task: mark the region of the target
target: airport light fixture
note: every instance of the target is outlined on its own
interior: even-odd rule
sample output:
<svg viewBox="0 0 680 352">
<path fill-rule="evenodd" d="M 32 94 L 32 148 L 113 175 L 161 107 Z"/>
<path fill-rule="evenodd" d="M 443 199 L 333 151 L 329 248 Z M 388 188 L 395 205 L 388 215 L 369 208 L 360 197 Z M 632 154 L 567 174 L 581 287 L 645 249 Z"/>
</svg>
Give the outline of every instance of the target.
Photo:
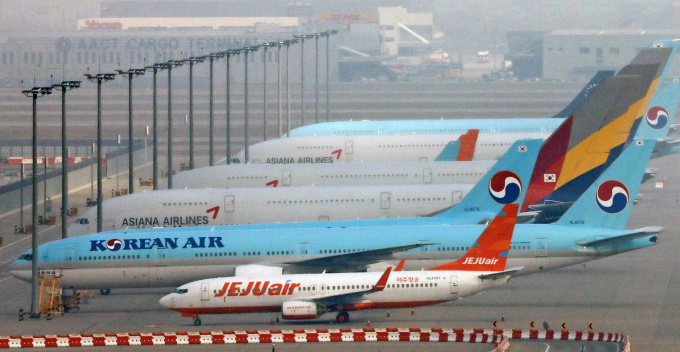
<svg viewBox="0 0 680 352">
<path fill-rule="evenodd" d="M 37 212 L 38 208 L 37 193 L 38 195 L 37 170 L 37 98 L 51 94 L 53 87 L 33 87 L 32 89 L 21 91 L 26 96 L 32 98 L 32 121 L 33 125 L 32 130 L 32 236 L 32 280 L 31 309 L 30 318 L 40 318 L 39 309 L 38 261 L 38 244 L 37 240 L 38 218 Z"/>
<path fill-rule="evenodd" d="M 282 112 L 281 89 L 281 58 L 280 54 L 282 45 L 283 45 L 283 41 L 279 40 L 271 44 L 277 47 L 277 87 L 278 93 L 277 97 L 278 107 L 278 138 L 282 137 Z"/>
<path fill-rule="evenodd" d="M 181 61 L 189 64 L 189 169 L 194 169 L 195 165 L 194 158 L 194 129 L 193 106 L 193 68 L 194 64 L 200 63 L 204 62 L 204 57 L 190 57 L 190 58 L 182 60 Z"/>
<path fill-rule="evenodd" d="M 128 123 L 128 143 L 129 165 L 128 190 L 129 194 L 134 194 L 134 167 L 133 144 L 133 111 L 132 88 L 133 77 L 144 75 L 146 71 L 145 69 L 130 69 L 126 71 L 118 70 L 117 71 L 119 75 L 128 77 L 128 112 L 129 116 Z"/>
<path fill-rule="evenodd" d="M 286 110 L 287 117 L 287 137 L 290 137 L 291 126 L 290 113 L 290 91 L 289 68 L 289 53 L 290 45 L 295 44 L 299 41 L 296 38 L 288 40 L 283 40 L 282 45 L 286 46 L 286 81 L 287 89 L 286 87 L 287 99 L 286 98 L 287 106 Z"/>
<path fill-rule="evenodd" d="M 330 36 L 338 34 L 338 30 L 328 30 L 320 33 L 321 36 L 326 38 L 326 122 L 330 122 L 329 98 L 329 93 L 330 71 L 330 55 L 329 44 Z"/>
<path fill-rule="evenodd" d="M 97 82 L 97 200 L 96 198 L 97 206 L 97 232 L 99 233 L 103 231 L 103 211 L 102 207 L 103 203 L 102 182 L 103 175 L 102 168 L 102 149 L 101 108 L 101 91 L 102 83 L 114 80 L 116 75 L 113 73 L 100 73 L 95 75 L 85 74 L 88 80 Z"/>
<path fill-rule="evenodd" d="M 267 51 L 269 47 L 273 47 L 276 43 L 271 42 L 266 42 L 261 45 L 263 52 L 263 92 L 263 117 L 264 129 L 263 133 L 265 142 L 267 139 L 267 127 L 268 123 L 267 118 Z"/>
<path fill-rule="evenodd" d="M 220 52 L 216 53 L 211 53 L 203 58 L 209 60 L 209 167 L 214 165 L 214 108 L 213 102 L 214 96 L 214 82 L 213 77 L 214 69 L 214 61 L 224 57 L 226 52 Z"/>
<path fill-rule="evenodd" d="M 313 35 L 297 35 L 293 38 L 299 40 L 301 47 L 301 62 L 300 60 L 301 66 L 301 122 L 301 126 L 305 126 L 305 116 L 304 93 L 304 43 L 305 39 L 309 39 L 313 38 Z"/>
<path fill-rule="evenodd" d="M 163 70 L 165 64 L 161 63 L 156 63 L 150 66 L 146 66 L 145 69 L 153 72 L 153 122 L 152 127 L 153 143 L 153 147 L 152 176 L 152 180 L 153 190 L 158 190 L 158 151 L 157 153 L 158 145 L 158 135 L 157 112 L 157 73 Z"/>
<path fill-rule="evenodd" d="M 321 33 L 316 33 L 312 35 L 315 40 L 315 123 L 318 124 L 319 122 L 319 106 L 318 102 L 319 88 L 318 80 L 319 76 L 319 63 L 318 61 L 319 57 L 318 53 L 319 45 L 319 38 L 321 35 Z"/>
<path fill-rule="evenodd" d="M 172 84 L 171 86 L 172 78 L 172 68 L 182 66 L 183 62 L 180 60 L 170 60 L 163 64 L 164 68 L 168 70 L 168 127 L 167 125 L 168 133 L 168 157 L 168 168 L 167 172 L 168 180 L 168 189 L 172 189 L 172 181 L 173 177 L 172 160 L 173 155 L 172 150 L 173 146 L 172 141 Z"/>
<path fill-rule="evenodd" d="M 244 134 L 245 138 L 244 159 L 244 163 L 247 164 L 249 160 L 249 120 L 248 97 L 248 53 L 257 51 L 259 47 L 257 46 L 252 46 L 248 47 L 245 47 L 241 49 L 245 56 L 245 63 L 244 68 L 245 72 L 244 79 Z"/>
<path fill-rule="evenodd" d="M 230 78 L 230 58 L 241 53 L 241 49 L 230 49 L 225 52 L 226 60 L 226 159 L 227 157 L 226 164 L 230 165 L 232 161 L 231 158 L 231 111 Z"/>
<path fill-rule="evenodd" d="M 68 194 L 68 175 L 69 159 L 68 150 L 66 146 L 66 91 L 79 88 L 81 84 L 81 81 L 62 81 L 61 83 L 55 84 L 51 87 L 54 89 L 60 88 L 62 93 L 62 110 L 61 108 L 62 116 L 61 122 L 62 134 L 61 138 L 62 158 L 62 199 L 61 212 L 62 218 L 61 229 L 62 239 L 67 238 L 67 216 Z"/>
</svg>

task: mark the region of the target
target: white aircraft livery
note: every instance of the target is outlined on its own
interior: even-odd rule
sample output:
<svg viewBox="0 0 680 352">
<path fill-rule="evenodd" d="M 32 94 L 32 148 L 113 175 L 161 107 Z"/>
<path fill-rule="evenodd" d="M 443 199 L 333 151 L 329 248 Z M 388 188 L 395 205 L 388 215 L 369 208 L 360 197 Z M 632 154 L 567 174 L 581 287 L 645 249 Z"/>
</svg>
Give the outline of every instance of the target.
<svg viewBox="0 0 680 352">
<path fill-rule="evenodd" d="M 316 136 L 274 139 L 254 144 L 249 149 L 249 164 L 324 164 L 354 162 L 362 162 L 433 161 L 440 155 L 447 144 L 460 138 L 462 134 L 421 134 L 419 135 L 404 135 L 340 136 Z M 529 139 L 546 139 L 551 133 L 549 132 L 525 133 L 479 133 L 476 143 L 472 160 L 498 160 L 516 140 Z M 237 154 L 233 161 L 237 163 L 245 161 L 245 149 Z"/>
<path fill-rule="evenodd" d="M 384 272 L 301 274 L 266 276 L 262 277 L 242 276 L 201 280 L 185 284 L 160 300 L 161 305 L 194 318 L 194 325 L 201 325 L 199 314 L 243 313 L 269 311 L 282 312 L 283 319 L 315 319 L 330 311 L 337 311 L 336 321 L 342 323 L 350 321 L 348 311 L 364 309 L 380 309 L 403 308 L 430 305 L 463 298 L 506 283 L 512 274 L 522 269 L 518 268 L 506 270 L 506 263 L 516 219 L 518 204 L 507 204 L 483 232 L 463 257 L 455 261 L 424 271 L 401 271 L 405 262 L 403 258 L 393 273 L 390 266 Z"/>
</svg>

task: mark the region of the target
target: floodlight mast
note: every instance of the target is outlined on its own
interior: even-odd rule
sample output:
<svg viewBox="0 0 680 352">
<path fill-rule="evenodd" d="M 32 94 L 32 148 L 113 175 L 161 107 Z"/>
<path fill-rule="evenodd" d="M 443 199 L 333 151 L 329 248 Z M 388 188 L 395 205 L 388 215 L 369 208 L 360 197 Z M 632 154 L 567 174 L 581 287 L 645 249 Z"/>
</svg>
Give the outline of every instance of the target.
<svg viewBox="0 0 680 352">
<path fill-rule="evenodd" d="M 38 262 L 39 255 L 38 250 L 37 234 L 38 224 L 38 203 L 37 198 L 38 192 L 37 169 L 37 98 L 42 96 L 51 94 L 52 87 L 33 87 L 32 89 L 21 91 L 26 96 L 32 98 L 32 122 L 33 126 L 32 131 L 32 235 L 32 255 L 31 259 L 32 263 L 32 274 L 31 311 L 30 318 L 40 318 L 39 307 Z"/>
<path fill-rule="evenodd" d="M 68 174 L 69 160 L 68 149 L 66 146 L 66 91 L 79 88 L 81 83 L 80 81 L 62 81 L 61 83 L 52 85 L 52 89 L 61 88 L 62 94 L 62 121 L 61 119 L 62 127 L 61 145 L 62 151 L 62 197 L 61 214 L 62 218 L 61 229 L 62 239 L 67 238 L 68 200 Z"/>
<path fill-rule="evenodd" d="M 194 64 L 201 63 L 204 61 L 204 57 L 192 57 L 180 61 L 183 63 L 189 63 L 189 169 L 194 169 L 195 165 L 194 158 L 194 129 L 193 106 L 193 68 Z"/>
<path fill-rule="evenodd" d="M 133 141 L 133 111 L 132 88 L 133 77 L 144 75 L 146 69 L 130 69 L 127 71 L 117 70 L 118 74 L 128 78 L 128 112 L 129 116 L 128 123 L 128 151 L 129 157 L 128 164 L 129 162 L 128 189 L 129 194 L 134 194 L 134 164 Z"/>
<path fill-rule="evenodd" d="M 103 231 L 103 210 L 102 206 L 103 201 L 102 182 L 103 177 L 102 162 L 102 132 L 101 123 L 102 125 L 101 116 L 101 92 L 102 82 L 106 82 L 115 79 L 115 74 L 111 73 L 100 73 L 95 75 L 85 74 L 88 80 L 97 82 L 97 200 L 96 198 L 97 206 L 97 232 L 99 233 Z"/>
</svg>

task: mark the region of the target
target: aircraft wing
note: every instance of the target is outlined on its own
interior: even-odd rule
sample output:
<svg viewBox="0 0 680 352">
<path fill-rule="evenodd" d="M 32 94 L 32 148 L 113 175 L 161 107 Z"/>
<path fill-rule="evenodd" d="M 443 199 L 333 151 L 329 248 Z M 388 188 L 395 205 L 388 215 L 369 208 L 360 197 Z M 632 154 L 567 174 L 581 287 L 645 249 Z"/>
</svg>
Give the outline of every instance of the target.
<svg viewBox="0 0 680 352">
<path fill-rule="evenodd" d="M 322 297 L 315 297 L 303 298 L 303 300 L 316 302 L 326 306 L 339 305 L 343 304 L 354 303 L 360 300 L 360 298 L 368 294 L 382 291 L 386 286 L 392 267 L 388 267 L 376 284 L 369 289 L 348 293 L 330 295 L 326 295 Z"/>
<path fill-rule="evenodd" d="M 635 232 L 629 234 L 613 237 L 600 239 L 588 240 L 584 240 L 576 242 L 577 245 L 587 247 L 592 247 L 612 245 L 623 242 L 638 238 L 656 234 L 660 233 L 665 229 L 662 227 L 646 227 L 636 230 L 634 230 Z"/>
<path fill-rule="evenodd" d="M 357 271 L 365 269 L 366 266 L 373 264 L 381 260 L 392 259 L 393 252 L 401 252 L 434 244 L 436 243 L 419 243 L 417 244 L 405 245 L 401 246 L 382 248 L 356 252 L 337 254 L 307 259 L 302 259 L 284 262 L 280 264 L 289 264 L 307 267 L 322 268 L 329 270 L 346 270 Z"/>
<path fill-rule="evenodd" d="M 493 280 L 501 277 L 510 276 L 518 272 L 523 269 L 525 268 L 522 266 L 504 270 L 504 271 L 487 274 L 482 274 L 478 277 L 484 280 L 485 279 L 489 279 Z"/>
</svg>

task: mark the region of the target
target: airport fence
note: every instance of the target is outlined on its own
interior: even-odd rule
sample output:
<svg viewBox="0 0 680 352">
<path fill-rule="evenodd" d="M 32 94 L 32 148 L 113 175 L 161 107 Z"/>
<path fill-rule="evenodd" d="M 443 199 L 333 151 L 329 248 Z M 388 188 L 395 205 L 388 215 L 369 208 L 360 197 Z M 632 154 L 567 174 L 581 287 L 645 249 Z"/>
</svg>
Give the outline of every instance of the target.
<svg viewBox="0 0 680 352">
<path fill-rule="evenodd" d="M 22 180 L 5 185 L 0 187 L 0 216 L 5 215 L 13 211 L 18 211 L 22 203 L 22 189 L 24 209 L 30 209 L 32 198 L 32 179 L 29 177 Z M 45 195 L 52 199 L 51 210 L 45 213 L 59 215 L 60 202 L 56 202 L 55 198 L 61 198 L 61 167 L 46 173 L 37 174 L 38 188 L 38 200 L 41 207 L 45 206 L 44 201 Z M 73 190 L 96 182 L 97 173 L 96 166 L 96 158 L 91 158 L 68 166 L 69 184 L 69 189 Z M 113 147 L 113 150 L 105 154 L 105 158 L 103 174 L 107 177 L 113 176 L 117 173 L 127 173 L 129 161 L 127 147 L 120 147 L 120 151 Z M 136 144 L 133 148 L 135 167 L 145 164 L 150 154 L 145 148 L 143 142 Z M 128 180 L 121 177 L 121 184 L 126 185 Z M 31 221 L 25 219 L 25 223 Z M 39 168 L 44 167 L 40 164 Z"/>
</svg>

